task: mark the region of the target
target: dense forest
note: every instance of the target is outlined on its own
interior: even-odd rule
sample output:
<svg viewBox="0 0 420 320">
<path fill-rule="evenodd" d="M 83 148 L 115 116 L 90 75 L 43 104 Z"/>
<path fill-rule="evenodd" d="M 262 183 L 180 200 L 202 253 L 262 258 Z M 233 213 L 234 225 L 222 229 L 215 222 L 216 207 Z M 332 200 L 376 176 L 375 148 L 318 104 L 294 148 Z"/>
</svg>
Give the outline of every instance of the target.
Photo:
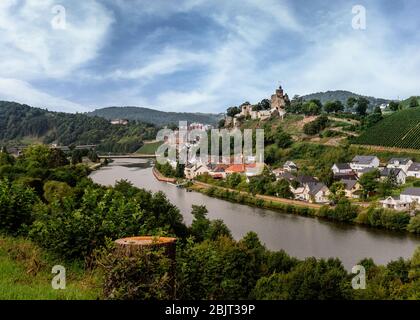
<svg viewBox="0 0 420 320">
<path fill-rule="evenodd" d="M 218 121 L 223 116 L 219 114 L 201 113 L 188 113 L 170 112 L 166 112 L 140 107 L 107 107 L 109 108 L 98 109 L 88 114 L 90 115 L 103 117 L 109 120 L 114 119 L 121 119 L 136 120 L 150 123 L 161 126 L 164 125 L 174 124 L 178 125 L 179 121 L 195 122 L 215 125 Z"/>
<path fill-rule="evenodd" d="M 127 125 L 112 125 L 108 120 L 98 117 L 92 117 L 82 114 L 73 114 L 54 112 L 12 102 L 0 102 L 0 144 L 5 145 L 27 144 L 33 142 L 41 142 L 47 144 L 55 143 L 59 145 L 69 145 L 92 144 L 98 145 L 98 150 L 105 152 L 134 152 L 140 148 L 143 144 L 142 140 L 154 139 L 156 135 L 156 129 L 153 125 L 136 121 L 131 122 Z"/>
</svg>

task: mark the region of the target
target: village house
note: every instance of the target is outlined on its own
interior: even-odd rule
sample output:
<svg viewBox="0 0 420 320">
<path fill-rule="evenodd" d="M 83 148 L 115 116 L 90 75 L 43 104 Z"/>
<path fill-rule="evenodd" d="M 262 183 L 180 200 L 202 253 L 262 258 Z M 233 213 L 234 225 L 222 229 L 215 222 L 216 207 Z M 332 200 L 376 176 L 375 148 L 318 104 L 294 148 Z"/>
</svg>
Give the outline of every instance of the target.
<svg viewBox="0 0 420 320">
<path fill-rule="evenodd" d="M 341 180 L 341 181 L 344 185 L 344 187 L 345 197 L 350 198 L 359 198 L 360 196 L 361 185 L 360 184 L 357 180 Z"/>
<path fill-rule="evenodd" d="M 292 161 L 286 161 L 284 165 L 283 166 L 283 170 L 289 172 L 294 172 L 298 170 L 298 166 Z"/>
<path fill-rule="evenodd" d="M 308 195 L 309 193 L 309 200 L 310 202 L 321 203 L 329 203 L 329 198 L 330 192 L 328 188 L 325 184 L 321 183 L 314 183 L 306 185 L 309 187 Z"/>
<path fill-rule="evenodd" d="M 307 183 L 296 188 L 290 187 L 291 190 L 296 200 L 318 203 L 329 203 L 329 198 L 330 192 L 327 186 L 320 182 L 313 182 Z"/>
<path fill-rule="evenodd" d="M 227 175 L 235 173 L 242 174 L 245 172 L 245 165 L 243 164 L 235 164 L 228 166 L 225 170 L 225 172 Z"/>
<path fill-rule="evenodd" d="M 409 168 L 413 163 L 413 162 L 411 159 L 407 158 L 394 158 L 390 159 L 387 165 L 387 168 L 394 169 L 400 169 L 407 173 Z"/>
<path fill-rule="evenodd" d="M 413 201 L 418 207 L 420 204 L 420 187 L 411 187 L 406 189 L 401 193 L 400 197 L 401 201 L 408 202 L 412 203 Z"/>
<path fill-rule="evenodd" d="M 407 171 L 407 176 L 410 177 L 420 178 L 420 163 L 417 163 L 415 162 L 411 164 Z"/>
<path fill-rule="evenodd" d="M 259 175 L 262 173 L 262 166 L 265 164 L 257 164 L 253 163 L 255 164 L 235 164 L 228 166 L 225 170 L 226 175 L 236 173 L 245 175 L 247 178 Z"/>
<path fill-rule="evenodd" d="M 348 163 L 336 163 L 338 164 L 334 164 L 331 169 L 333 171 L 334 175 L 339 174 L 350 174 L 354 172 Z"/>
<path fill-rule="evenodd" d="M 298 175 L 295 180 L 296 181 L 301 185 L 304 186 L 302 185 L 313 183 L 318 183 L 319 181 L 315 178 L 311 176 L 305 175 Z"/>
<path fill-rule="evenodd" d="M 128 125 L 129 121 L 130 120 L 124 119 L 114 119 L 109 122 L 113 125 Z"/>
<path fill-rule="evenodd" d="M 406 174 L 402 169 L 398 168 L 384 168 L 380 170 L 380 180 L 382 180 L 382 181 L 388 178 L 394 178 L 396 183 L 399 185 L 405 184 L 407 175 Z"/>
<path fill-rule="evenodd" d="M 356 171 L 360 171 L 364 169 L 371 168 L 378 168 L 380 164 L 380 163 L 379 159 L 375 156 L 360 156 L 358 155 L 353 158 L 351 163 L 350 164 L 351 169 L 355 170 Z"/>
<path fill-rule="evenodd" d="M 224 179 L 226 178 L 226 174 L 225 170 L 228 166 L 229 165 L 221 164 L 210 164 L 207 166 L 209 170 L 209 175 L 213 177 L 215 179 Z"/>
<path fill-rule="evenodd" d="M 257 163 L 259 164 L 253 163 L 255 164 L 245 164 L 245 174 L 247 178 L 254 177 L 259 175 L 263 172 L 264 166 L 264 164 L 262 163 Z"/>
<path fill-rule="evenodd" d="M 410 210 L 411 204 L 413 202 L 403 200 L 399 197 L 394 197 L 390 196 L 385 199 L 380 201 L 380 204 L 381 202 L 383 208 L 387 209 L 391 209 L 399 211 L 406 211 Z"/>
<path fill-rule="evenodd" d="M 329 203 L 329 198 L 330 192 L 327 186 L 319 181 L 315 178 L 311 176 L 304 175 L 300 175 L 295 177 L 288 172 L 283 173 L 284 176 L 288 174 L 291 176 L 289 177 L 283 177 L 290 182 L 295 180 L 298 184 L 296 188 L 290 185 L 290 191 L 294 194 L 294 199 L 308 202 L 321 203 Z"/>
<path fill-rule="evenodd" d="M 334 181 L 349 180 L 358 180 L 358 177 L 356 173 L 352 171 L 351 173 L 335 173 L 333 177 Z"/>
<path fill-rule="evenodd" d="M 205 165 L 201 163 L 196 163 L 194 164 L 189 164 L 185 166 L 184 170 L 184 174 L 187 179 L 191 180 L 202 174 L 209 173 L 209 170 L 206 165 Z"/>
</svg>

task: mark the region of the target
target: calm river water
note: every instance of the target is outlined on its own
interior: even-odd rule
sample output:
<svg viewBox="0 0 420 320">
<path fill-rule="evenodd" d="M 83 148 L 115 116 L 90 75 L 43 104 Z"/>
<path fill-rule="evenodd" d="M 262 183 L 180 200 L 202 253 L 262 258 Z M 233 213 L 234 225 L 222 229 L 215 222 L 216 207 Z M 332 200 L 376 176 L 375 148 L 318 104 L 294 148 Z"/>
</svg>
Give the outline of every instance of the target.
<svg viewBox="0 0 420 320">
<path fill-rule="evenodd" d="M 191 205 L 205 205 L 209 211 L 208 215 L 210 219 L 222 219 L 230 229 L 235 239 L 240 239 L 249 231 L 254 231 L 258 234 L 261 241 L 271 250 L 278 250 L 283 249 L 290 255 L 300 258 L 313 256 L 319 258 L 338 257 L 348 270 L 364 257 L 372 257 L 377 264 L 384 264 L 399 257 L 410 258 L 416 247 L 420 245 L 420 237 L 405 235 L 350 225 L 343 225 L 305 217 L 291 215 L 269 210 L 251 207 L 209 197 L 199 193 L 186 191 L 169 184 L 157 181 L 152 174 L 151 161 L 135 159 L 119 159 L 108 166 L 92 173 L 91 177 L 95 182 L 105 185 L 113 185 L 117 180 L 124 179 L 131 181 L 135 186 L 154 191 L 163 191 L 171 202 L 179 208 L 184 218 L 185 223 L 190 224 L 192 220 L 191 211 Z"/>
</svg>

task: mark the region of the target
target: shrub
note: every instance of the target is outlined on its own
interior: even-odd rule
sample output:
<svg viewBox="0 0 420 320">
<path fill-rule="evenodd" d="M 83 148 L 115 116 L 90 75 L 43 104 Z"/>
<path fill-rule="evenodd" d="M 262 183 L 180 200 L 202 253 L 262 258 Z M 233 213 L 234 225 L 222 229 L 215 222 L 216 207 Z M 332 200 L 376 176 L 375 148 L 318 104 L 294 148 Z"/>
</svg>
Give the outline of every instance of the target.
<svg viewBox="0 0 420 320">
<path fill-rule="evenodd" d="M 284 300 L 288 299 L 297 300 L 323 300 L 332 299 L 336 300 L 345 299 L 350 299 L 352 295 L 349 278 L 344 268 L 338 259 L 330 259 L 326 260 L 322 259 L 318 261 L 314 258 L 309 258 L 301 262 L 288 273 L 275 273 L 268 277 L 263 277 L 259 279 L 253 291 L 253 296 L 257 299 L 277 299 Z"/>
<path fill-rule="evenodd" d="M 186 300 L 199 299 L 246 299 L 257 281 L 261 274 L 261 260 L 258 259 L 260 251 L 250 246 L 247 241 L 237 242 L 227 237 L 220 237 L 213 241 L 205 241 L 199 244 L 194 244 L 190 242 L 182 251 L 178 251 L 177 262 L 177 298 Z"/>
<path fill-rule="evenodd" d="M 44 205 L 38 207 L 35 214 L 36 218 L 29 235 L 39 244 L 65 258 L 76 258 L 89 257 L 94 249 L 104 245 L 107 239 L 113 239 L 144 234 L 170 233 L 183 232 L 181 218 L 176 208 L 169 204 L 165 197 L 159 193 L 152 196 L 149 192 L 138 190 L 138 194 L 129 198 L 111 188 L 105 189 L 88 186 L 78 204 L 70 198 L 64 199 L 62 203 L 55 201 L 48 206 Z"/>
<path fill-rule="evenodd" d="M 44 191 L 44 198 L 50 203 L 56 200 L 61 201 L 62 201 L 67 197 L 71 196 L 73 192 L 72 193 L 72 188 L 67 184 L 65 182 L 51 181 L 47 181 L 44 185 L 43 189 Z"/>
<path fill-rule="evenodd" d="M 39 201 L 39 199 L 33 190 L 19 183 L 12 183 L 7 180 L 0 180 L 0 231 L 7 234 L 16 235 L 22 233 L 26 233 L 27 229 L 33 221 L 32 210 L 35 203 Z"/>
<path fill-rule="evenodd" d="M 413 233 L 420 234 L 420 215 L 418 215 L 416 216 L 411 218 L 409 223 L 407 227 L 407 229 L 408 231 Z"/>
</svg>

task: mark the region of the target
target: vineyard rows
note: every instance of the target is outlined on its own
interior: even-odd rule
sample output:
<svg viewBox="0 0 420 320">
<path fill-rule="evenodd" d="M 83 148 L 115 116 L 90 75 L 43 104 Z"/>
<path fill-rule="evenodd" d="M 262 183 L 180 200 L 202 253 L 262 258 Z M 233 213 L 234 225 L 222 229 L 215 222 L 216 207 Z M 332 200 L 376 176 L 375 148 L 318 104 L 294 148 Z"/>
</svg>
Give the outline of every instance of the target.
<svg viewBox="0 0 420 320">
<path fill-rule="evenodd" d="M 388 147 L 406 148 L 415 149 L 420 149 L 420 108 L 413 109 L 407 109 L 393 114 L 367 130 L 360 136 L 354 139 L 353 143 L 357 144 L 374 145 Z"/>
</svg>

